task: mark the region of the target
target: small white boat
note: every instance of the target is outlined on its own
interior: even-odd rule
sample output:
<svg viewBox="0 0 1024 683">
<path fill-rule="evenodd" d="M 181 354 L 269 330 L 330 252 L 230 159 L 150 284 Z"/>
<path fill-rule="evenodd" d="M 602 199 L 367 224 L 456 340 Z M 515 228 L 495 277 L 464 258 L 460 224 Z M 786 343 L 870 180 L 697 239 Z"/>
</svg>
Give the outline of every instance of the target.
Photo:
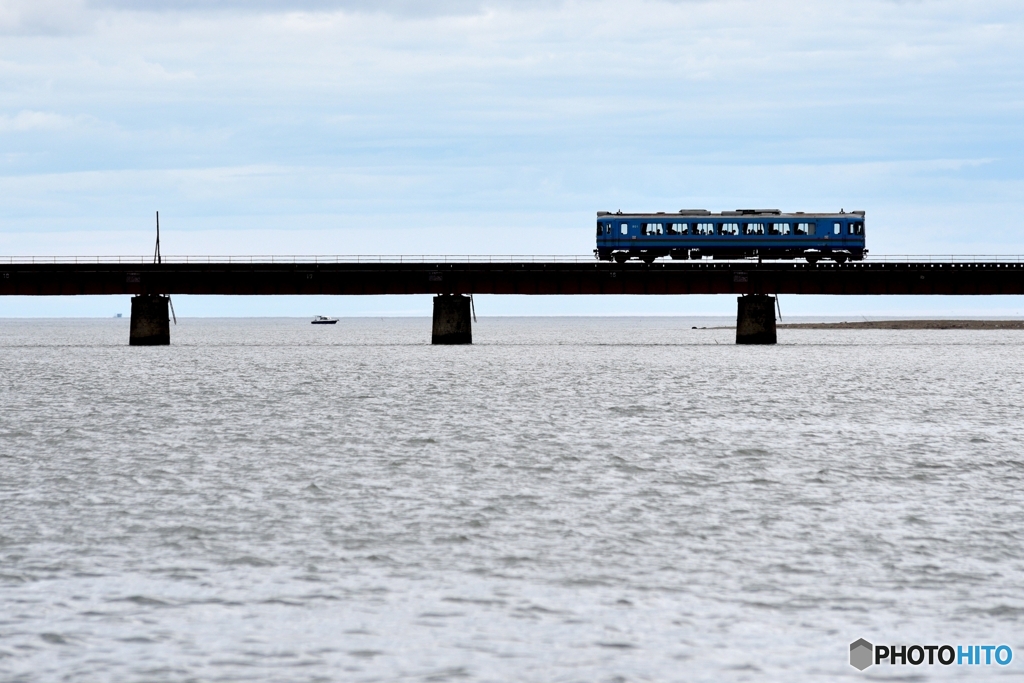
<svg viewBox="0 0 1024 683">
<path fill-rule="evenodd" d="M 311 324 L 322 324 L 327 325 L 336 324 L 339 320 L 336 318 L 331 318 L 323 316 L 317 315 L 311 322 Z"/>
</svg>

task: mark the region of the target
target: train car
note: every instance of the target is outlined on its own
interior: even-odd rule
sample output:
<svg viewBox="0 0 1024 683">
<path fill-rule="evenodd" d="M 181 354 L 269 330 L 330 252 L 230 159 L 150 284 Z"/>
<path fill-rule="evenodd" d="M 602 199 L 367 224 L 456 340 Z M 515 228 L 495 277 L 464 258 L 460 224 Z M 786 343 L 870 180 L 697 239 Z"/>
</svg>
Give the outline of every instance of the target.
<svg viewBox="0 0 1024 683">
<path fill-rule="evenodd" d="M 865 211 L 829 213 L 784 213 L 772 208 L 714 212 L 703 210 L 682 210 L 676 213 L 646 213 L 598 212 L 595 256 L 601 260 L 623 263 L 634 258 L 650 263 L 663 255 L 678 260 L 710 258 L 715 259 L 806 259 L 810 264 L 826 258 L 841 263 L 851 260 L 862 260 L 868 251 L 865 247 Z"/>
</svg>

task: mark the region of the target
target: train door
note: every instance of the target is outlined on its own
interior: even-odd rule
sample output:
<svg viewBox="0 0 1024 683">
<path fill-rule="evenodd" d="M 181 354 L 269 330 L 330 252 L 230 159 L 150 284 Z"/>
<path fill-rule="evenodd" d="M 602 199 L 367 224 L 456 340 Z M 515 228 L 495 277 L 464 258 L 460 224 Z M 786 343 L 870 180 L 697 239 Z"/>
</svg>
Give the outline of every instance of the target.
<svg viewBox="0 0 1024 683">
<path fill-rule="evenodd" d="M 853 219 L 847 223 L 845 231 L 845 237 L 848 248 L 855 249 L 863 249 L 864 243 L 864 221 L 861 219 Z"/>
<path fill-rule="evenodd" d="M 615 222 L 614 232 L 619 248 L 629 248 L 632 241 L 635 240 L 638 233 L 638 225 L 630 223 L 626 221 L 619 220 Z"/>
<path fill-rule="evenodd" d="M 846 238 L 844 222 L 839 220 L 834 219 L 831 223 L 831 229 L 829 232 L 829 242 L 833 250 L 840 250 L 846 248 Z"/>
</svg>

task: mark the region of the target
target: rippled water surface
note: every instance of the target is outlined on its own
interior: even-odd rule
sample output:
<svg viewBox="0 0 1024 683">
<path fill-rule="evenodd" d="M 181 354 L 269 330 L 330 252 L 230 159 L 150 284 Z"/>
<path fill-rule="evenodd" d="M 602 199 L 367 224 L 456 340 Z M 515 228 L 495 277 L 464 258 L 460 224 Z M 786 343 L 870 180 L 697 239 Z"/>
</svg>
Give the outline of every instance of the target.
<svg viewBox="0 0 1024 683">
<path fill-rule="evenodd" d="M 310 326 L 306 320 L 184 320 L 172 330 L 171 348 L 129 348 L 127 320 L 0 322 L 0 681 L 404 680 L 461 681 L 786 681 L 897 676 L 943 679 L 1018 678 L 1024 673 L 1024 335 L 1016 331 L 862 331 L 782 330 L 776 347 L 736 347 L 729 329 L 690 329 L 710 323 L 689 319 L 482 319 L 472 347 L 431 347 L 426 319 L 345 320 L 333 327 Z M 849 642 L 862 637 L 877 643 L 1007 643 L 1016 656 L 1008 667 L 876 667 L 861 674 L 847 664 Z"/>
</svg>

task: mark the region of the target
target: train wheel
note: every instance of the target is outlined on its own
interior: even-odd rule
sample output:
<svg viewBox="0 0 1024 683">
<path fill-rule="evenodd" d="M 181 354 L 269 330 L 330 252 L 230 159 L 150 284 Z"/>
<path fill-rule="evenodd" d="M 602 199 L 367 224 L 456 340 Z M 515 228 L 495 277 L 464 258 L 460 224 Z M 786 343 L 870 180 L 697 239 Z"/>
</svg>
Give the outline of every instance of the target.
<svg viewBox="0 0 1024 683">
<path fill-rule="evenodd" d="M 621 264 L 625 263 L 629 257 L 626 253 L 619 252 L 614 254 L 613 257 L 617 264 Z"/>
<path fill-rule="evenodd" d="M 833 259 L 839 264 L 844 264 L 847 260 L 847 256 L 844 254 L 834 254 Z"/>
<path fill-rule="evenodd" d="M 653 255 L 644 254 L 646 255 L 641 256 L 641 259 L 644 263 L 649 265 L 653 263 L 657 257 Z"/>
<path fill-rule="evenodd" d="M 810 264 L 816 264 L 819 259 L 820 258 L 816 255 L 806 255 L 805 257 L 807 262 Z"/>
</svg>

